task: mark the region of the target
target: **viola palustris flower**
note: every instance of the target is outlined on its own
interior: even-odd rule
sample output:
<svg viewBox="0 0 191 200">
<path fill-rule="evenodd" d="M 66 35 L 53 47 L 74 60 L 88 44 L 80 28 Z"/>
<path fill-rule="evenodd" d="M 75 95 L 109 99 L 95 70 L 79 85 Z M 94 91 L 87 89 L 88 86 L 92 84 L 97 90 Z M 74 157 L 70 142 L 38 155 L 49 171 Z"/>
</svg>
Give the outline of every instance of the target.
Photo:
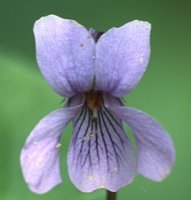
<svg viewBox="0 0 191 200">
<path fill-rule="evenodd" d="M 85 192 L 90 192 L 99 188 L 105 188 L 111 191 L 116 191 L 127 184 L 131 183 L 136 173 L 140 174 L 154 181 L 159 181 L 168 175 L 173 164 L 175 155 L 173 144 L 168 134 L 154 118 L 139 110 L 124 106 L 121 100 L 121 98 L 135 88 L 143 75 L 148 64 L 150 53 L 150 23 L 136 20 L 128 23 L 119 28 L 112 28 L 105 33 L 96 32 L 92 29 L 88 30 L 78 23 L 72 20 L 65 19 L 52 15 L 41 18 L 34 24 L 34 32 L 36 44 L 36 51 L 38 64 L 43 75 L 50 85 L 59 95 L 67 97 L 67 101 L 63 108 L 56 110 L 52 112 L 40 121 L 30 134 L 21 152 L 21 164 L 24 177 L 29 187 L 33 192 L 40 193 L 45 193 L 62 181 L 60 173 L 60 164 L 59 151 L 61 136 L 67 124 L 72 120 L 73 126 L 73 132 L 67 160 L 68 169 L 71 180 L 78 189 Z M 125 122 L 131 128 L 134 135 L 137 148 L 136 153 L 134 152 L 131 144 L 123 128 L 122 122 Z"/>
</svg>

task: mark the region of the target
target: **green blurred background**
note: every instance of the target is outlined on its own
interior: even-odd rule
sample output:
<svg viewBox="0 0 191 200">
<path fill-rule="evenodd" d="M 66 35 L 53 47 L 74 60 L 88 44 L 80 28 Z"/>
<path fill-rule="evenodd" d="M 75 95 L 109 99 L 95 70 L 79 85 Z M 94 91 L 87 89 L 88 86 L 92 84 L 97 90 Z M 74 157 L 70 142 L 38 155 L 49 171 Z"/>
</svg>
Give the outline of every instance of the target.
<svg viewBox="0 0 191 200">
<path fill-rule="evenodd" d="M 45 195 L 36 195 L 29 191 L 22 177 L 21 170 L 19 164 L 19 154 L 26 138 L 33 127 L 40 119 L 54 109 L 62 106 L 61 102 L 62 98 L 55 94 L 44 80 L 38 69 L 35 58 L 34 40 L 32 30 L 34 21 L 42 16 L 50 14 L 55 14 L 65 18 L 71 18 L 77 20 L 88 28 L 93 27 L 98 30 L 104 31 L 113 26 L 120 26 L 129 21 L 136 19 L 146 20 L 152 23 L 152 35 L 151 39 L 152 51 L 151 58 L 147 72 L 137 88 L 126 99 L 128 105 L 138 108 L 151 114 L 157 118 L 169 132 L 174 141 L 177 153 L 177 159 L 173 170 L 169 177 L 163 182 L 159 183 L 152 182 L 138 175 L 132 184 L 121 189 L 118 193 L 118 199 L 123 200 L 127 199 L 132 200 L 184 200 L 191 199 L 191 188 L 190 184 L 191 176 L 191 116 L 191 92 L 190 88 L 191 84 L 191 1 L 187 0 L 138 0 L 63 0 L 0 0 L 0 200 L 55 200 L 59 199 L 66 200 L 103 200 L 105 197 L 105 190 L 100 190 L 88 194 L 79 192 L 73 185 L 70 180 L 67 173 L 66 158 L 66 154 L 71 134 L 71 126 L 68 127 L 63 137 L 61 153 L 63 183 Z"/>
</svg>

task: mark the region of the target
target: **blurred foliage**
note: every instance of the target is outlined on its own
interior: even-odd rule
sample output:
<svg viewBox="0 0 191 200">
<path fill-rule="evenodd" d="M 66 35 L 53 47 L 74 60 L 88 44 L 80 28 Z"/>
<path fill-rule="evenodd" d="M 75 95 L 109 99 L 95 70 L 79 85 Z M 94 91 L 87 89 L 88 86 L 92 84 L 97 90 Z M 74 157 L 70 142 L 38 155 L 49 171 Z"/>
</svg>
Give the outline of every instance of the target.
<svg viewBox="0 0 191 200">
<path fill-rule="evenodd" d="M 75 19 L 86 26 L 105 31 L 112 26 L 119 26 L 130 20 L 136 19 L 147 20 L 152 23 L 152 41 L 151 39 L 152 51 L 151 60 L 147 72 L 137 88 L 126 99 L 126 103 L 131 106 L 141 109 L 155 116 L 164 126 L 169 132 L 174 141 L 177 153 L 177 159 L 172 173 L 164 182 L 158 183 L 154 183 L 142 177 L 138 176 L 132 184 L 121 189 L 118 195 L 118 199 L 164 200 L 171 199 L 175 200 L 191 198 L 191 191 L 189 187 L 191 176 L 190 172 L 191 164 L 191 131 L 190 118 L 191 108 L 190 104 L 191 100 L 191 58 L 190 54 L 191 50 L 191 28 L 190 24 L 191 18 L 191 2 L 184 0 L 180 1 L 176 0 L 161 1 L 144 0 L 146 1 L 126 0 L 103 0 L 91 1 L 83 0 L 79 1 L 75 0 L 35 0 L 31 1 L 27 0 L 19 0 L 15 1 L 7 0 L 0 0 L 0 7 L 0 126 L 0 200 L 18 200 L 22 199 L 33 200 L 69 199 L 78 200 L 103 200 L 105 195 L 105 190 L 99 190 L 92 193 L 82 193 L 76 189 L 70 180 L 67 173 L 66 158 L 67 150 L 71 136 L 72 126 L 67 128 L 63 137 L 63 143 L 61 154 L 63 183 L 45 195 L 36 195 L 29 191 L 22 177 L 19 161 L 19 154 L 26 138 L 34 126 L 40 119 L 51 111 L 62 106 L 61 101 L 63 99 L 52 91 L 38 70 L 35 58 L 34 40 L 32 30 L 33 24 L 39 17 L 53 13 L 62 17 Z"/>
</svg>

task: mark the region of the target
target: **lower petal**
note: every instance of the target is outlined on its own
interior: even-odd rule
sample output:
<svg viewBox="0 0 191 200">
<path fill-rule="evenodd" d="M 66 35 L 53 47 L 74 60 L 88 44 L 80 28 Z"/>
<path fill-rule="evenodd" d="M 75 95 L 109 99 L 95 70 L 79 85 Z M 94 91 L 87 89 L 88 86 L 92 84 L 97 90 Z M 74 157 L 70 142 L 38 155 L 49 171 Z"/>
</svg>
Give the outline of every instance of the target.
<svg viewBox="0 0 191 200">
<path fill-rule="evenodd" d="M 144 176 L 152 180 L 156 181 L 160 181 L 166 177 L 170 172 L 175 159 L 175 152 L 173 143 L 170 137 L 163 127 L 154 118 L 143 112 L 132 108 L 125 107 L 119 106 L 121 107 L 114 107 L 110 109 L 121 119 L 127 123 L 130 128 L 132 128 L 136 140 L 138 153 L 138 172 Z"/>
<path fill-rule="evenodd" d="M 122 129 L 121 121 L 114 116 L 104 107 L 98 109 L 95 116 L 91 109 L 84 105 L 83 109 L 75 119 L 74 122 L 74 131 L 68 155 L 68 166 L 70 178 L 77 188 L 84 192 L 90 192 L 97 189 L 102 188 L 106 188 L 106 189 L 114 192 L 131 182 L 133 180 L 135 168 L 134 159 L 132 148 L 129 140 L 124 132 L 123 127 Z"/>
<path fill-rule="evenodd" d="M 62 182 L 60 175 L 59 154 L 59 147 L 61 146 L 60 141 L 61 134 L 66 125 L 77 113 L 81 107 L 80 105 L 70 108 L 66 108 L 57 110 L 52 112 L 40 121 L 37 125 L 32 131 L 27 140 L 21 152 L 20 158 L 23 175 L 30 189 L 34 192 L 39 194 L 44 193 L 48 191 L 61 182 Z"/>
</svg>

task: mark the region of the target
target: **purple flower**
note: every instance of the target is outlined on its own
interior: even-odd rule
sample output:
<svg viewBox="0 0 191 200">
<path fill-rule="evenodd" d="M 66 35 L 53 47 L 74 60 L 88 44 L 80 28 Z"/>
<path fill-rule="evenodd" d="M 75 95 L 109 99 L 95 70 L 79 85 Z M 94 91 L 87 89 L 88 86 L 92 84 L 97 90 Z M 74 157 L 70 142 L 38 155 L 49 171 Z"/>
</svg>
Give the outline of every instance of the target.
<svg viewBox="0 0 191 200">
<path fill-rule="evenodd" d="M 136 20 L 128 23 L 119 28 L 113 28 L 103 34 L 92 30 L 88 31 L 81 25 L 73 20 L 63 19 L 53 15 L 41 18 L 34 24 L 34 31 L 36 44 L 37 60 L 42 73 L 50 85 L 59 95 L 67 97 L 67 101 L 64 108 L 59 109 L 52 112 L 40 121 L 32 131 L 27 140 L 21 153 L 21 164 L 24 177 L 31 190 L 37 193 L 45 193 L 62 181 L 60 174 L 60 164 L 59 151 L 61 136 L 66 125 L 72 120 L 73 126 L 73 132 L 67 160 L 69 174 L 72 181 L 77 188 L 84 192 L 90 192 L 97 189 L 102 188 L 112 191 L 116 191 L 122 187 L 132 182 L 135 174 L 138 173 L 154 181 L 160 181 L 168 175 L 174 162 L 175 156 L 173 144 L 168 134 L 154 118 L 139 110 L 124 106 L 121 100 L 121 98 L 135 88 L 145 71 L 148 64 L 150 53 L 150 44 L 149 40 L 151 27 L 149 23 Z M 122 122 L 125 122 L 131 128 L 134 135 L 137 149 L 135 153 L 129 140 L 123 129 Z"/>
</svg>

